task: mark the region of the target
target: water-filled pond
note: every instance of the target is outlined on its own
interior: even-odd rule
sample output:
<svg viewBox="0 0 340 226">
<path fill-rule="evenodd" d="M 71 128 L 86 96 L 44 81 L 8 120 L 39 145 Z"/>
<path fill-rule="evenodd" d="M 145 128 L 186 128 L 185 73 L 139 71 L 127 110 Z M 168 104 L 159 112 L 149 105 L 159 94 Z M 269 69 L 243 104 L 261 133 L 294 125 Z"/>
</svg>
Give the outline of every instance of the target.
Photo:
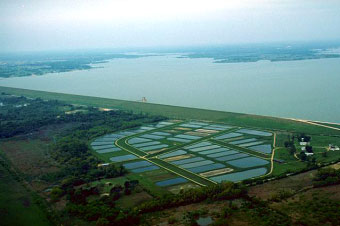
<svg viewBox="0 0 340 226">
<path fill-rule="evenodd" d="M 123 166 L 127 169 L 133 169 L 143 167 L 152 165 L 153 164 L 147 161 L 143 160 L 144 161 L 141 161 L 130 163 L 123 164 Z"/>
<path fill-rule="evenodd" d="M 257 166 L 262 166 L 270 163 L 269 162 L 269 161 L 259 158 L 255 157 L 246 157 L 248 158 L 243 158 L 235 160 L 229 161 L 227 161 L 227 163 L 235 167 L 242 168 L 249 168 Z"/>
<path fill-rule="evenodd" d="M 220 163 L 213 163 L 215 164 L 206 165 L 192 168 L 188 169 L 190 171 L 194 173 L 199 173 L 213 170 L 218 169 L 224 168 L 226 166 Z"/>
<path fill-rule="evenodd" d="M 244 139 L 230 142 L 230 144 L 236 145 L 239 144 L 251 142 L 256 141 L 258 140 L 255 138 L 250 138 L 248 139 Z"/>
<path fill-rule="evenodd" d="M 150 166 L 141 168 L 137 168 L 132 170 L 131 171 L 135 173 L 140 173 L 154 170 L 159 169 L 159 167 L 154 165 Z"/>
<path fill-rule="evenodd" d="M 113 162 L 121 162 L 129 160 L 137 159 L 137 156 L 130 154 L 129 155 L 125 155 L 121 156 L 112 157 L 109 159 Z"/>
<path fill-rule="evenodd" d="M 139 136 L 143 138 L 154 139 L 158 140 L 159 139 L 163 139 L 166 137 L 162 136 L 149 134 L 144 134 L 146 135 Z"/>
<path fill-rule="evenodd" d="M 146 142 L 150 142 L 152 140 L 143 138 L 136 137 L 136 138 L 129 139 L 128 142 L 130 144 L 134 144 Z"/>
<path fill-rule="evenodd" d="M 159 144 L 161 145 L 156 145 L 150 146 L 139 148 L 139 149 L 143 151 L 147 151 L 159 149 L 164 148 L 169 146 L 166 144 Z"/>
<path fill-rule="evenodd" d="M 229 149 L 222 147 L 223 148 L 212 149 L 200 152 L 198 153 L 204 155 L 211 154 L 215 153 L 228 151 Z"/>
<path fill-rule="evenodd" d="M 158 141 L 152 141 L 150 142 L 142 143 L 134 144 L 133 146 L 137 148 L 148 146 L 159 144 L 161 143 Z"/>
<path fill-rule="evenodd" d="M 193 152 L 200 152 L 206 150 L 219 148 L 222 146 L 216 145 L 208 145 L 210 146 L 206 146 L 194 148 L 190 148 L 189 150 Z"/>
<path fill-rule="evenodd" d="M 219 140 L 231 138 L 242 136 L 243 135 L 239 133 L 235 133 L 234 132 L 230 133 L 224 134 L 214 138 L 215 139 Z"/>
<path fill-rule="evenodd" d="M 198 139 L 201 137 L 191 135 L 187 135 L 182 134 L 174 136 L 177 138 L 182 138 L 192 140 Z"/>
<path fill-rule="evenodd" d="M 210 164 L 214 163 L 213 161 L 209 160 L 204 160 L 202 161 L 194 162 L 185 164 L 179 165 L 180 167 L 186 169 L 196 167 Z"/>
<path fill-rule="evenodd" d="M 213 145 L 209 142 L 205 141 L 203 142 L 202 142 L 192 145 L 185 147 L 185 149 L 195 148 L 199 147 Z"/>
<path fill-rule="evenodd" d="M 190 140 L 186 140 L 186 139 L 171 137 L 173 138 L 167 138 L 167 140 L 180 142 L 183 143 L 188 143 L 192 141 Z"/>
<path fill-rule="evenodd" d="M 161 155 L 160 158 L 165 158 L 181 155 L 186 154 L 187 152 L 183 150 L 178 150 L 167 154 Z"/>
<path fill-rule="evenodd" d="M 231 155 L 218 158 L 218 160 L 222 161 L 226 161 L 236 159 L 246 157 L 250 155 L 243 153 L 238 153 L 240 154 L 235 154 Z"/>
<path fill-rule="evenodd" d="M 236 132 L 243 133 L 252 135 L 263 136 L 272 136 L 272 133 L 268 132 L 255 130 L 245 129 L 241 129 Z"/>
<path fill-rule="evenodd" d="M 212 154 L 208 155 L 207 156 L 207 157 L 214 158 L 218 158 L 224 156 L 226 156 L 238 153 L 238 151 L 233 150 L 229 150 L 231 151 L 228 151 L 217 153 Z"/>
<path fill-rule="evenodd" d="M 223 181 L 230 181 L 235 182 L 251 178 L 256 177 L 263 175 L 267 172 L 267 169 L 265 168 L 257 168 L 255 169 L 247 170 L 245 171 L 227 174 L 222 175 L 218 176 L 210 177 L 210 179 L 214 181 L 219 183 Z"/>
<path fill-rule="evenodd" d="M 264 145 L 260 145 L 249 147 L 249 149 L 259 152 L 266 154 L 270 154 L 272 151 L 272 146 L 269 144 L 262 144 Z"/>
<path fill-rule="evenodd" d="M 180 160 L 172 161 L 171 163 L 175 165 L 179 165 L 188 163 L 200 161 L 204 160 L 204 158 L 200 157 L 194 157 L 196 158 L 191 158 Z"/>
</svg>

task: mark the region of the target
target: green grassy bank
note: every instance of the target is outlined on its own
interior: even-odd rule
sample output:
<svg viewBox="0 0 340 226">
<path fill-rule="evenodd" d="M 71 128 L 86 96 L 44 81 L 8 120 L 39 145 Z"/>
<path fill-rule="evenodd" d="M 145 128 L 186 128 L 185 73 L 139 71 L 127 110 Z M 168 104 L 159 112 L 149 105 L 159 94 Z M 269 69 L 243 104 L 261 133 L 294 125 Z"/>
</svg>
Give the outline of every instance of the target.
<svg viewBox="0 0 340 226">
<path fill-rule="evenodd" d="M 157 115 L 163 115 L 171 118 L 184 119 L 190 119 L 205 120 L 226 123 L 232 125 L 251 127 L 270 130 L 277 130 L 313 134 L 336 135 L 340 136 L 340 131 L 333 130 L 331 129 L 294 121 L 286 119 L 264 116 L 245 114 L 227 112 L 174 106 L 128 101 L 104 98 L 86 96 L 48 92 L 14 88 L 2 87 L 0 85 L 0 92 L 3 92 L 15 95 L 22 95 L 34 98 L 41 97 L 39 98 L 50 100 L 50 99 L 63 101 L 68 103 L 98 107 L 118 109 L 132 111 L 137 113 L 142 112 Z"/>
</svg>

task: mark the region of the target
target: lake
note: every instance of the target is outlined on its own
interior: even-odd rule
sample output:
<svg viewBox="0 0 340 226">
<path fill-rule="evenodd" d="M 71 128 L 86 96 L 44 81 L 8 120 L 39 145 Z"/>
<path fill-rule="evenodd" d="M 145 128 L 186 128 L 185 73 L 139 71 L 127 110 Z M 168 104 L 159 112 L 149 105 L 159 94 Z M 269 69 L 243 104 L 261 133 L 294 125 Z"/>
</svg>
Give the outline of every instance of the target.
<svg viewBox="0 0 340 226">
<path fill-rule="evenodd" d="M 0 85 L 11 87 L 93 96 L 136 101 L 146 97 L 148 102 L 155 103 L 236 112 L 283 117 L 287 117 L 336 122 L 340 122 L 340 58 L 276 62 L 263 61 L 248 63 L 213 63 L 212 59 L 202 59 L 178 58 L 174 55 L 166 55 L 164 56 L 153 56 L 134 59 L 114 59 L 107 63 L 94 65 L 99 68 L 89 70 L 47 74 L 42 76 L 19 77 L 0 80 Z"/>
</svg>

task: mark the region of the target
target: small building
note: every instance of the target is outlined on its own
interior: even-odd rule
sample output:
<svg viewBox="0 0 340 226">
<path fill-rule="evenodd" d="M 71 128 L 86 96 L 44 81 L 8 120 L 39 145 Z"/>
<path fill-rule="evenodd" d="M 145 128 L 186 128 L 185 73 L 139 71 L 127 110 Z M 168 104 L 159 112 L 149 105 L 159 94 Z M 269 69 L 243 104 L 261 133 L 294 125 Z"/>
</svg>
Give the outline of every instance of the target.
<svg viewBox="0 0 340 226">
<path fill-rule="evenodd" d="M 307 142 L 303 142 L 305 141 L 301 142 L 300 143 L 301 146 L 305 146 L 309 143 Z"/>
<path fill-rule="evenodd" d="M 329 150 L 332 151 L 339 151 L 340 149 L 339 147 L 331 144 L 329 144 Z"/>
<path fill-rule="evenodd" d="M 302 146 L 301 149 L 301 151 L 306 151 L 306 146 Z"/>
<path fill-rule="evenodd" d="M 306 152 L 305 153 L 306 156 L 310 156 L 314 155 L 314 153 Z"/>
<path fill-rule="evenodd" d="M 103 164 L 98 164 L 98 167 L 108 166 L 110 163 L 101 163 Z"/>
</svg>

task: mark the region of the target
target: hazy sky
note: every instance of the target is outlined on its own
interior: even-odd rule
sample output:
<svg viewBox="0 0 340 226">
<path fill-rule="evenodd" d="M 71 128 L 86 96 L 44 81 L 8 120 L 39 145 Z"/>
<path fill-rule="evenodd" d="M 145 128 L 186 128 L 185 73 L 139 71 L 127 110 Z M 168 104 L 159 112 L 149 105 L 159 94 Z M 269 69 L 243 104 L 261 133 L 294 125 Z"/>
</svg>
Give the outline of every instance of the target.
<svg viewBox="0 0 340 226">
<path fill-rule="evenodd" d="M 332 40 L 340 40 L 340 0 L 199 0 L 60 0 L 0 0 L 0 51 L 41 50 L 60 49 L 137 47 L 152 46 L 166 46 L 216 44 L 251 43 L 256 42 L 299 41 Z"/>
</svg>

